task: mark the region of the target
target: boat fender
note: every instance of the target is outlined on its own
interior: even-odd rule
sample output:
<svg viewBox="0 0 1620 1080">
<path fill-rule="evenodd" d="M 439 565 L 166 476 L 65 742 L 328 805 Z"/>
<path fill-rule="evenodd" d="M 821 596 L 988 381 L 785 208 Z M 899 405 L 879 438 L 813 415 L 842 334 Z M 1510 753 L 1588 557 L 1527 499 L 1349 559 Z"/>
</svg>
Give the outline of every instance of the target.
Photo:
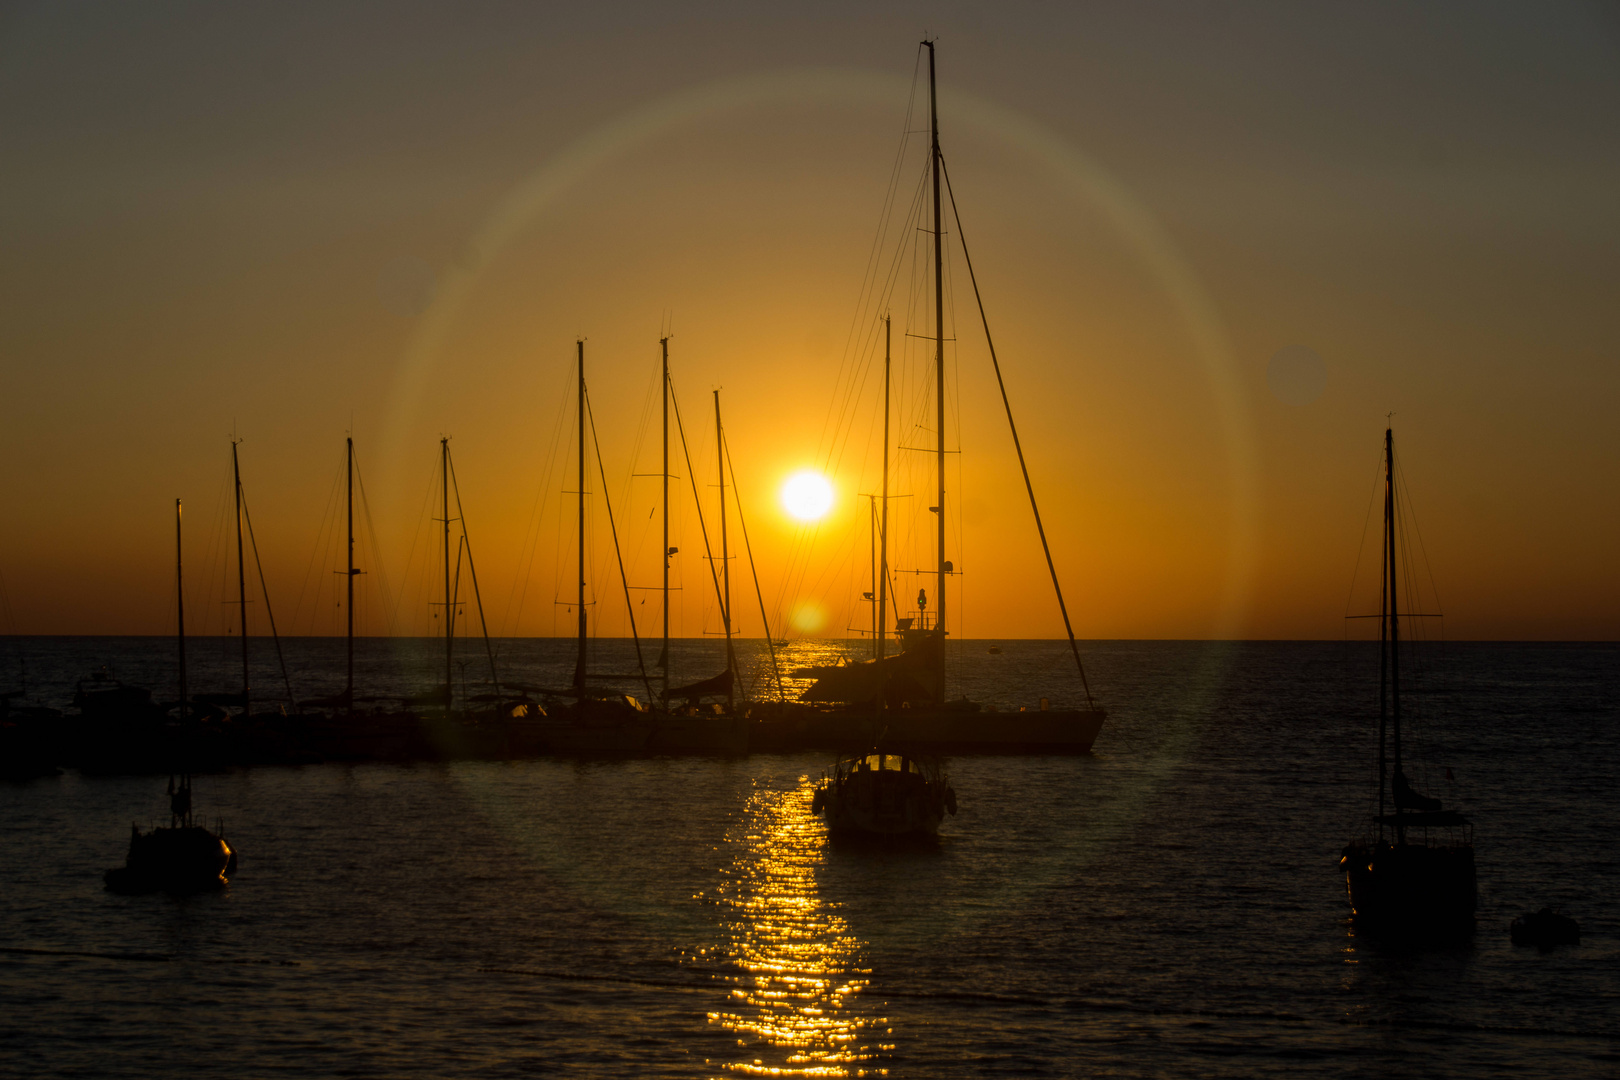
<svg viewBox="0 0 1620 1080">
<path fill-rule="evenodd" d="M 826 788 L 817 788 L 814 794 L 811 807 L 812 814 L 817 814 L 821 813 L 825 805 L 826 797 Z"/>
<path fill-rule="evenodd" d="M 948 786 L 945 788 L 944 799 L 945 807 L 951 816 L 955 816 L 957 812 L 957 802 L 954 789 Z"/>
</svg>

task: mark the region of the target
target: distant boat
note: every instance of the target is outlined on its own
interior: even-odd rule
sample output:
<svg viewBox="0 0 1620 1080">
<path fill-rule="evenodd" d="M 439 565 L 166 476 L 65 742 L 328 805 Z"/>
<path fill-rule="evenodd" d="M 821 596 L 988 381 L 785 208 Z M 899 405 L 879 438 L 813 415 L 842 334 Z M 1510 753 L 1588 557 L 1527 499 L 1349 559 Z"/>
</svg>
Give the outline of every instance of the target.
<svg viewBox="0 0 1620 1080">
<path fill-rule="evenodd" d="M 26 781 L 41 777 L 58 775 L 61 771 L 56 764 L 61 736 L 62 714 L 58 709 L 30 703 L 25 668 L 21 668 L 18 688 L 0 693 L 0 781 Z"/>
<path fill-rule="evenodd" d="M 830 743 L 864 734 L 859 744 L 871 745 L 879 732 L 886 732 L 886 744 L 937 753 L 1031 752 L 1088 753 L 1107 715 L 1092 699 L 1004 385 L 1001 395 L 1052 584 L 1085 698 L 1085 708 L 1050 709 L 1043 698 L 1041 709 L 1000 712 L 965 698 L 947 699 L 947 580 L 959 572 L 947 556 L 947 421 L 945 363 L 944 208 L 951 208 L 975 296 L 979 294 L 940 147 L 933 41 L 923 41 L 928 53 L 933 284 L 933 416 L 934 491 L 929 492 L 934 531 L 933 604 L 930 611 L 928 590 L 919 588 L 913 613 L 902 617 L 896 604 L 890 631 L 891 569 L 889 561 L 891 326 L 885 315 L 882 494 L 874 497 L 874 588 L 862 596 L 873 604 L 873 657 L 859 662 L 825 669 L 800 698 L 813 709 L 782 709 L 776 718 L 762 714 L 754 733 L 756 748 L 783 749 Z M 999 386 L 1000 369 L 981 301 L 979 309 Z"/>
<path fill-rule="evenodd" d="M 1363 836 L 1346 845 L 1340 858 L 1356 925 L 1370 930 L 1401 933 L 1472 933 L 1477 896 L 1472 826 L 1464 816 L 1415 790 L 1405 773 L 1402 742 L 1400 621 L 1398 603 L 1396 487 L 1394 480 L 1392 431 L 1386 428 L 1384 524 L 1381 548 L 1382 579 L 1380 609 L 1380 688 L 1378 734 L 1378 807 Z"/>
<path fill-rule="evenodd" d="M 223 836 L 194 821 L 191 776 L 183 756 L 186 752 L 182 735 L 179 766 L 169 779 L 170 825 L 143 833 L 137 824 L 132 826 L 125 866 L 107 871 L 104 877 L 106 888 L 116 893 L 137 894 L 163 891 L 181 895 L 223 888 L 236 865 L 236 854 Z M 177 580 L 177 635 L 179 706 L 182 728 L 190 723 L 186 679 L 186 653 L 183 587 L 181 583 L 181 501 L 176 499 Z"/>
<path fill-rule="evenodd" d="M 858 836 L 925 839 L 935 836 L 946 814 L 956 814 L 955 791 L 947 784 L 937 759 L 876 751 L 840 761 L 818 787 L 812 801 L 812 813 L 824 813 L 830 834 L 837 836 Z"/>
</svg>

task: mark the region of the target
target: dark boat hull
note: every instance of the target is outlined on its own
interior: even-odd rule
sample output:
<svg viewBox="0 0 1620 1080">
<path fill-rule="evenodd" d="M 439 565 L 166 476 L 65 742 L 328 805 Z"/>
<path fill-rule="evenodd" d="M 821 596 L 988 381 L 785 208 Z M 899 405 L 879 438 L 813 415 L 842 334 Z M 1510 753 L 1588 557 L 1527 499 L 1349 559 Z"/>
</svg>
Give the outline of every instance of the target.
<svg viewBox="0 0 1620 1080">
<path fill-rule="evenodd" d="M 928 839 L 936 836 L 946 813 L 945 785 L 938 781 L 930 781 L 918 773 L 891 770 L 859 771 L 842 776 L 824 788 L 820 801 L 830 834 L 835 837 L 850 838 Z"/>
<path fill-rule="evenodd" d="M 658 754 L 688 754 L 743 755 L 749 751 L 750 727 L 748 720 L 740 715 L 702 715 L 658 714 L 646 745 L 648 752 Z"/>
<path fill-rule="evenodd" d="M 1354 843 L 1345 848 L 1342 857 L 1353 916 L 1357 926 L 1385 932 L 1442 933 L 1472 933 L 1477 899 L 1474 852 L 1471 845 L 1376 844 Z"/>
<path fill-rule="evenodd" d="M 200 826 L 158 828 L 144 834 L 134 829 L 125 866 L 108 871 L 104 877 L 106 888 L 115 893 L 137 895 L 161 891 L 181 895 L 218 890 L 227 884 L 227 873 L 234 869 L 234 852 L 223 838 Z"/>
</svg>

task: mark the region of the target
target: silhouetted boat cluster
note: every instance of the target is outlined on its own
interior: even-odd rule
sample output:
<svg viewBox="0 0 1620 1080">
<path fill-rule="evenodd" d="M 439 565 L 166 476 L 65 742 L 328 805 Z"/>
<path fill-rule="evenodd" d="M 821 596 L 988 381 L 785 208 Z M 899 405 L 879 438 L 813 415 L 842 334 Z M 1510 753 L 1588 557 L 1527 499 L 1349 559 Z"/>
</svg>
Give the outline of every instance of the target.
<svg viewBox="0 0 1620 1080">
<path fill-rule="evenodd" d="M 178 607 L 178 699 L 169 703 L 100 672 L 79 682 L 70 716 L 26 703 L 26 689 L 0 695 L 0 760 L 7 778 L 26 778 L 69 767 L 88 773 L 169 773 L 170 825 L 143 831 L 133 825 L 126 865 L 105 875 L 109 890 L 190 892 L 223 886 L 237 859 L 228 841 L 193 818 L 191 774 L 233 767 L 319 762 L 497 760 L 552 755 L 733 754 L 825 750 L 841 755 L 815 788 L 810 810 L 825 817 L 830 834 L 891 838 L 932 837 L 957 806 L 940 754 L 1088 752 L 1106 716 L 1092 701 L 986 320 L 984 329 L 1035 521 L 1087 705 L 1084 709 L 998 711 L 946 695 L 946 584 L 955 570 L 946 555 L 943 207 L 949 203 L 976 300 L 979 291 L 940 149 L 932 41 L 928 48 L 933 281 L 935 542 L 934 607 L 920 588 L 914 613 L 890 622 L 889 510 L 890 329 L 884 316 L 883 491 L 873 498 L 873 655 L 867 660 L 796 672 L 815 681 L 797 702 L 786 700 L 768 618 L 763 622 L 777 693 L 765 701 L 741 698 L 734 645 L 727 476 L 732 472 L 717 390 L 713 398 L 719 486 L 718 554 L 699 504 L 698 517 L 725 640 L 725 670 L 682 686 L 671 687 L 669 650 L 671 419 L 672 408 L 695 498 L 698 490 L 662 339 L 663 630 L 658 658 L 647 665 L 621 556 L 618 563 L 645 700 L 603 689 L 588 668 L 586 575 L 587 429 L 593 437 L 582 340 L 577 345 L 577 660 L 569 686 L 543 687 L 502 680 L 485 632 L 491 691 L 455 701 L 454 650 L 463 556 L 484 618 L 447 438 L 441 441 L 444 682 L 413 698 L 389 700 L 357 694 L 354 666 L 354 447 L 347 441 L 347 673 L 343 693 L 298 704 L 283 662 L 290 710 L 254 712 L 249 677 L 244 532 L 256 557 L 234 441 L 236 560 L 243 671 L 240 692 L 187 695 L 184 590 Z M 1438 933 L 1472 929 L 1476 898 L 1472 827 L 1465 817 L 1413 789 L 1403 756 L 1393 433 L 1386 431 L 1377 807 L 1364 834 L 1343 848 L 1341 860 L 1356 924 L 1369 930 Z M 1544 944 L 1579 940 L 1573 921 L 1545 910 L 1515 922 L 1514 940 Z M 176 500 L 177 576 L 180 571 L 180 504 Z M 619 555 L 612 505 L 606 516 Z M 605 498 L 608 479 L 595 448 Z M 740 504 L 736 516 L 748 548 Z"/>
</svg>

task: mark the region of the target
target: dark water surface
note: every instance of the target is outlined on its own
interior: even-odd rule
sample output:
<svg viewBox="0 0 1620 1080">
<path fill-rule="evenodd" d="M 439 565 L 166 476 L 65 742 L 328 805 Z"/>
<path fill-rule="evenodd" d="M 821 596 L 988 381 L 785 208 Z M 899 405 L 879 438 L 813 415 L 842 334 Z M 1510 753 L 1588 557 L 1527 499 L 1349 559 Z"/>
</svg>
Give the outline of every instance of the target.
<svg viewBox="0 0 1620 1080">
<path fill-rule="evenodd" d="M 948 766 L 962 806 L 934 850 L 890 852 L 833 848 L 807 805 L 825 756 L 256 769 L 198 779 L 198 809 L 222 817 L 242 864 L 225 894 L 183 900 L 106 894 L 100 873 L 121 862 L 130 820 L 154 821 L 162 810 L 162 780 L 63 776 L 0 789 L 0 1074 L 24 1076 L 661 1075 L 1614 1076 L 1620 1073 L 1619 649 L 1611 645 L 1452 644 L 1431 653 L 1413 697 L 1428 789 L 1475 819 L 1480 881 L 1479 931 L 1471 944 L 1423 950 L 1382 947 L 1353 936 L 1336 857 L 1369 804 L 1377 662 L 1364 645 L 1099 643 L 1087 647 L 1094 690 L 1111 715 L 1091 757 L 955 759 Z M 169 680 L 167 643 L 149 640 L 10 640 L 7 665 L 23 650 L 38 697 L 60 701 L 79 672 L 106 661 L 127 679 Z M 1000 655 L 960 642 L 960 689 L 1005 704 L 1077 695 L 1057 642 L 1006 642 Z M 1548 953 L 1509 944 L 1508 920 L 1549 903 L 1581 921 L 1583 944 Z M 430 679 L 431 643 L 365 643 L 371 679 Z M 503 659 L 539 677 L 572 661 L 565 642 L 503 643 Z M 291 642 L 298 678 L 341 679 L 341 642 Z M 204 643 L 195 663 L 228 673 L 233 643 Z M 601 643 L 603 659 L 634 671 L 627 645 Z M 795 644 L 799 664 L 843 646 Z"/>
</svg>

